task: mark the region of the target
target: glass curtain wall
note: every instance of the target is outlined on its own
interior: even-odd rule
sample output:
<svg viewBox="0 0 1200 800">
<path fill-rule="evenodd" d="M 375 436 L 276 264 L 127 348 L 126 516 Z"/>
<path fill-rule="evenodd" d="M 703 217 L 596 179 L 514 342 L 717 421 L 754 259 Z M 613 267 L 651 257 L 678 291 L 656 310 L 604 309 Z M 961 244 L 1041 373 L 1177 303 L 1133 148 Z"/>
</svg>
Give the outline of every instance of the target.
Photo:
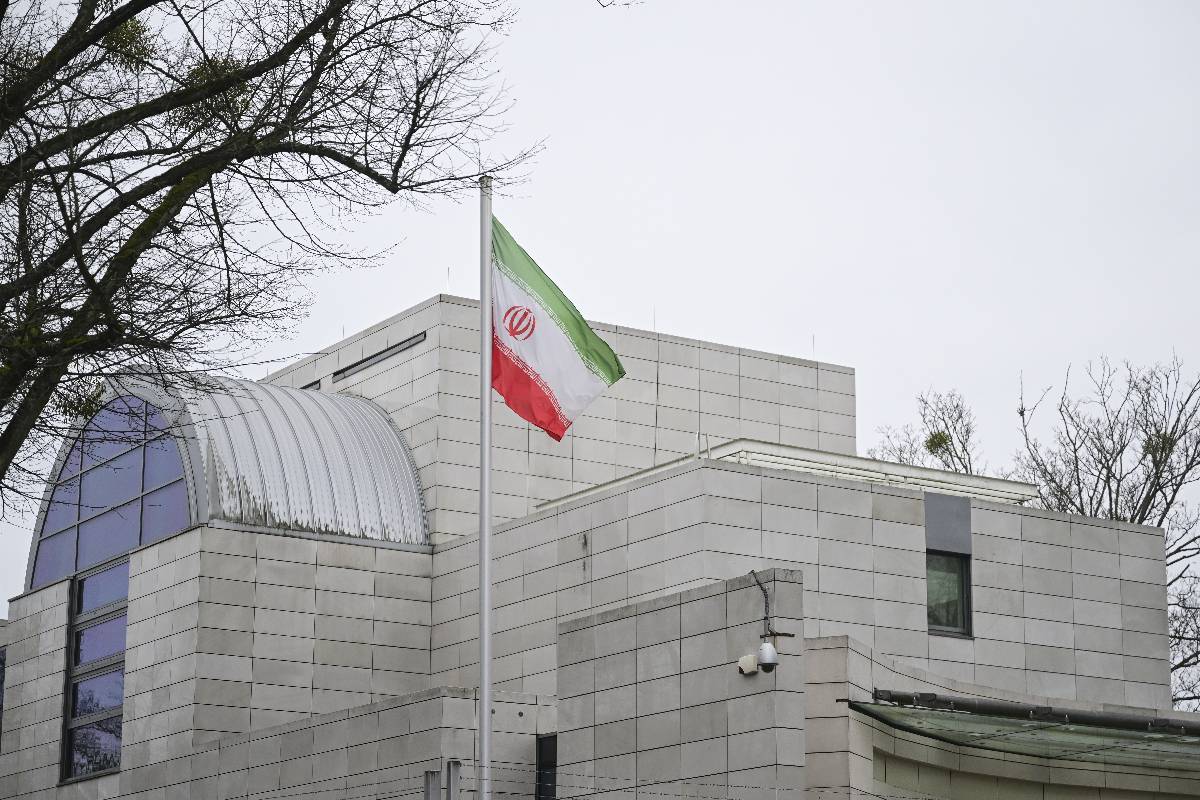
<svg viewBox="0 0 1200 800">
<path fill-rule="evenodd" d="M 85 426 L 60 467 L 40 529 L 30 582 L 32 589 L 72 577 L 62 764 L 64 780 L 71 781 L 112 772 L 120 768 L 129 562 L 128 552 L 183 530 L 191 521 L 181 453 L 161 411 L 137 397 L 121 396 L 107 403 Z"/>
<path fill-rule="evenodd" d="M 136 397 L 118 397 L 107 404 L 88 422 L 61 467 L 41 526 L 30 588 L 37 588 L 103 563 L 140 546 L 160 540 L 188 526 L 190 517 L 182 459 L 177 445 L 160 411 Z"/>
</svg>

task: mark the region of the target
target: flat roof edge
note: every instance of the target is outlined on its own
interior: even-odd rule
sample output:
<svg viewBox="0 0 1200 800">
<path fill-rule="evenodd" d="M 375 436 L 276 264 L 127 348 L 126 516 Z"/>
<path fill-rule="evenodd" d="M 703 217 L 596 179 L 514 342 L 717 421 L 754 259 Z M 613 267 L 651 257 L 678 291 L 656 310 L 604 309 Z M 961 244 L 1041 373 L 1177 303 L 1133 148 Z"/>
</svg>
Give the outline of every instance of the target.
<svg viewBox="0 0 1200 800">
<path fill-rule="evenodd" d="M 348 335 L 316 351 L 301 355 L 271 371 L 261 381 L 270 383 L 289 373 L 357 341 L 377 331 L 438 303 L 478 307 L 479 299 L 443 293 L 438 293 Z M 786 363 L 807 365 L 847 374 L 855 374 L 855 368 L 845 364 L 803 358 L 783 353 L 776 353 L 678 334 L 648 330 L 630 326 L 589 319 L 588 323 L 601 330 L 666 341 L 694 343 L 699 346 L 763 358 L 774 358 Z"/>
<path fill-rule="evenodd" d="M 1020 505 L 1036 498 L 1038 493 L 1035 485 L 1005 479 L 968 475 L 786 445 L 747 439 L 738 439 L 628 475 L 610 482 L 569 494 L 536 506 L 538 512 L 600 495 L 612 490 L 676 468 L 688 462 L 737 464 L 905 488 L 965 496 L 1009 504 Z"/>
</svg>

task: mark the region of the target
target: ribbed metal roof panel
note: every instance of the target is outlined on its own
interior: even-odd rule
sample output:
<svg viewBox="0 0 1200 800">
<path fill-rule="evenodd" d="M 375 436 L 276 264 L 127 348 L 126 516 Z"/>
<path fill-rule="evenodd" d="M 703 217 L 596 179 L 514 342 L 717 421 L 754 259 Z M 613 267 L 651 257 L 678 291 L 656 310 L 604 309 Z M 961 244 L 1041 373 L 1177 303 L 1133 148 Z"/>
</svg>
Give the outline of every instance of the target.
<svg viewBox="0 0 1200 800">
<path fill-rule="evenodd" d="M 208 517 L 258 526 L 352 536 L 410 544 L 429 543 L 418 475 L 404 439 L 381 408 L 367 400 L 351 396 L 296 389 L 227 378 L 210 378 L 180 398 L 195 436 L 202 462 L 196 474 L 205 475 Z"/>
</svg>

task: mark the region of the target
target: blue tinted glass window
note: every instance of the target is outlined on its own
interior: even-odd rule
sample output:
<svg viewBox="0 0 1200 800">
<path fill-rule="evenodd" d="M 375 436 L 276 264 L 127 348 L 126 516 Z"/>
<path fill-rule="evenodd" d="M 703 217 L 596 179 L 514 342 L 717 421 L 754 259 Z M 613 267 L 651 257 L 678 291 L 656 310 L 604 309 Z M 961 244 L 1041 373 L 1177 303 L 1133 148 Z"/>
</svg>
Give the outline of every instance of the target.
<svg viewBox="0 0 1200 800">
<path fill-rule="evenodd" d="M 170 427 L 166 419 L 158 408 L 148 404 L 146 406 L 146 413 L 147 417 L 146 421 L 147 429 L 151 436 L 157 433 L 167 431 Z"/>
<path fill-rule="evenodd" d="M 174 439 L 170 437 L 161 437 L 148 443 L 145 449 L 144 488 L 149 490 L 174 481 L 183 477 L 183 466 L 179 449 Z"/>
<path fill-rule="evenodd" d="M 135 397 L 119 397 L 108 403 L 87 425 L 65 459 L 44 514 L 39 535 L 45 540 L 36 553 L 31 588 L 35 588 L 116 557 L 143 544 L 152 543 L 187 528 L 191 521 L 181 451 L 165 420 L 162 412 Z"/>
<path fill-rule="evenodd" d="M 78 560 L 77 567 L 81 570 L 101 563 L 137 547 L 139 543 L 139 528 L 140 500 L 136 500 L 92 519 L 79 524 Z"/>
<path fill-rule="evenodd" d="M 124 502 L 141 493 L 142 449 L 136 449 L 125 453 L 105 463 L 88 470 L 82 475 L 81 506 L 80 515 L 85 519 L 113 506 Z"/>
<path fill-rule="evenodd" d="M 120 397 L 108 403 L 85 427 L 83 437 L 82 467 L 86 469 L 95 464 L 105 461 L 122 452 L 138 445 L 144 436 L 145 425 L 144 416 L 144 403 L 139 399 L 131 397 Z"/>
<path fill-rule="evenodd" d="M 128 560 L 80 580 L 77 613 L 84 613 L 126 599 L 128 592 Z"/>
<path fill-rule="evenodd" d="M 48 505 L 42 529 L 44 533 L 49 534 L 73 525 L 78 519 L 78 505 L 79 478 L 73 478 L 58 485 L 55 489 Z"/>
<path fill-rule="evenodd" d="M 188 526 L 190 518 L 187 499 L 186 487 L 183 481 L 177 481 L 146 495 L 143 500 L 142 544 L 148 544 L 180 531 Z"/>
<path fill-rule="evenodd" d="M 122 615 L 76 632 L 75 665 L 82 665 L 121 653 L 125 648 L 126 617 Z"/>
<path fill-rule="evenodd" d="M 75 528 L 39 540 L 31 584 L 36 587 L 59 580 L 75 573 L 75 556 L 76 534 Z"/>
<path fill-rule="evenodd" d="M 72 717 L 81 717 L 107 710 L 121 707 L 123 698 L 123 671 L 117 670 L 81 680 L 73 687 L 72 698 Z"/>
<path fill-rule="evenodd" d="M 121 737 L 121 717 L 115 717 L 73 729 L 69 732 L 68 755 L 68 768 L 70 778 L 120 768 Z"/>
<path fill-rule="evenodd" d="M 81 463 L 82 443 L 77 440 L 65 460 L 60 469 L 60 479 L 75 475 L 81 470 Z"/>
<path fill-rule="evenodd" d="M 63 721 L 63 778 L 78 778 L 119 769 L 124 681 L 124 654 L 127 623 L 125 605 L 129 587 L 129 563 L 122 557 L 142 542 L 144 501 L 150 500 L 149 523 L 157 539 L 187 526 L 190 517 L 181 459 L 175 440 L 162 434 L 166 426 L 160 413 L 137 398 L 118 398 L 110 402 L 87 425 L 64 461 L 43 521 L 32 581 L 35 586 L 108 562 L 108 567 L 73 582 L 67 683 L 68 711 Z M 68 525 L 61 534 L 53 530 Z"/>
</svg>

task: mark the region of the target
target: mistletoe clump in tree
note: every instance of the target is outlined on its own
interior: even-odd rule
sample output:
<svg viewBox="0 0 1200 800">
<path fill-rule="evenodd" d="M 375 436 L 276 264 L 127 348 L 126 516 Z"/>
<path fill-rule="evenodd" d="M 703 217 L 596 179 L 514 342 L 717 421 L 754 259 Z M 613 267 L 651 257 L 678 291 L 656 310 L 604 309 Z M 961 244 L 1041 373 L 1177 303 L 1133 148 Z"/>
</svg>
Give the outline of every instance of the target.
<svg viewBox="0 0 1200 800">
<path fill-rule="evenodd" d="M 1200 376 L 1187 376 L 1177 358 L 1164 365 L 1116 367 L 1107 360 L 1088 366 L 1083 392 L 1072 388 L 1069 370 L 1048 425 L 1042 425 L 1039 412 L 1050 391 L 1028 404 L 1022 391 L 1018 411 L 1022 445 L 1013 468 L 1000 473 L 1036 485 L 1039 506 L 1060 512 L 1163 528 L 1166 567 L 1168 631 L 1174 702 L 1190 710 L 1200 705 L 1200 577 L 1196 570 L 1200 549 L 1200 512 L 1194 499 L 1200 481 Z M 918 396 L 919 424 L 880 428 L 881 442 L 869 453 L 874 457 L 904 463 L 938 467 L 965 474 L 982 474 L 974 415 L 959 392 L 928 392 Z"/>
</svg>

